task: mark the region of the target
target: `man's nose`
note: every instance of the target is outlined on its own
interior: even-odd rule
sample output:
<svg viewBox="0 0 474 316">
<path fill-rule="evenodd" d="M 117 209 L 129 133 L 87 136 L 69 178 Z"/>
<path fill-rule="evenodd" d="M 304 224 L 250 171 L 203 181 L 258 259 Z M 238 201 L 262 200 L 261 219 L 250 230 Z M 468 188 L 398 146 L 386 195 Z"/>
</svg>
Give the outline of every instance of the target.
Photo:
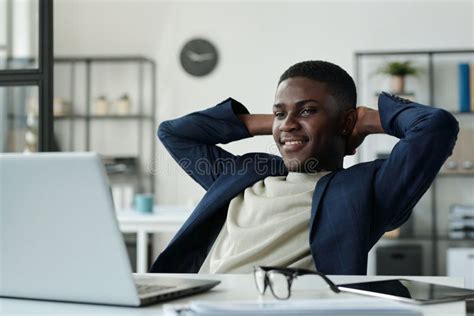
<svg viewBox="0 0 474 316">
<path fill-rule="evenodd" d="M 300 126 L 298 121 L 291 115 L 287 115 L 285 119 L 283 121 L 280 126 L 280 131 L 288 132 L 290 131 L 297 130 Z"/>
</svg>

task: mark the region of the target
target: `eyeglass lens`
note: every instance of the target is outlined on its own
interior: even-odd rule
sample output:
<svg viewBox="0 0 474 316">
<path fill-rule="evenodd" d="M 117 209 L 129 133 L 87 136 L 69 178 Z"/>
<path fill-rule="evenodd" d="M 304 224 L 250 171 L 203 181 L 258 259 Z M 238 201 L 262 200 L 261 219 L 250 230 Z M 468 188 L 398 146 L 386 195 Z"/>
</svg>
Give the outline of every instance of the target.
<svg viewBox="0 0 474 316">
<path fill-rule="evenodd" d="M 269 280 L 271 289 L 274 296 L 280 299 L 285 299 L 289 298 L 290 294 L 290 286 L 289 279 L 283 274 L 277 271 L 269 271 L 267 275 L 268 275 Z"/>
<path fill-rule="evenodd" d="M 254 272 L 254 274 L 256 286 L 260 294 L 264 294 L 266 287 L 266 280 L 265 282 L 266 273 L 265 271 L 259 268 L 257 268 Z"/>
</svg>

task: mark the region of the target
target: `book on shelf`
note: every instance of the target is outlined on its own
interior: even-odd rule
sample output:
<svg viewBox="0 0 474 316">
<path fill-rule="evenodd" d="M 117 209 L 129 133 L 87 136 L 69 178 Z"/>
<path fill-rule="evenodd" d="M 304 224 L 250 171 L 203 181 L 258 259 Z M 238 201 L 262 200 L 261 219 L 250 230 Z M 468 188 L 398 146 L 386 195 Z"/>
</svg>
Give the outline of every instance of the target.
<svg viewBox="0 0 474 316">
<path fill-rule="evenodd" d="M 474 63 L 472 63 L 471 62 L 469 71 L 470 77 L 469 75 L 470 89 L 470 111 L 473 112 L 474 112 Z"/>
<path fill-rule="evenodd" d="M 470 65 L 467 63 L 460 63 L 458 66 L 458 83 L 459 105 L 459 112 L 470 112 L 470 100 L 471 102 L 470 93 Z"/>
</svg>

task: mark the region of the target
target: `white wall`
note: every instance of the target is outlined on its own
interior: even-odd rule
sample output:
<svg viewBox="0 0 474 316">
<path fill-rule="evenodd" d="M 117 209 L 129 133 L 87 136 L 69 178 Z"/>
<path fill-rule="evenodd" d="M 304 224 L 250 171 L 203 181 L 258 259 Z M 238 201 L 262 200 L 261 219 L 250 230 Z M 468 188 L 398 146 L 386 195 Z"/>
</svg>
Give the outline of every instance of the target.
<svg viewBox="0 0 474 316">
<path fill-rule="evenodd" d="M 38 20 L 39 1 L 31 0 L 17 0 L 12 2 L 13 16 L 13 40 L 12 55 L 17 58 L 34 57 L 38 57 L 39 18 Z M 3 20 L 2 23 L 6 23 Z"/>
<path fill-rule="evenodd" d="M 287 67 L 296 62 L 309 59 L 323 59 L 339 64 L 353 75 L 353 53 L 358 50 L 417 49 L 442 49 L 474 46 L 474 11 L 472 1 L 341 1 L 331 2 L 315 1 L 278 3 L 268 2 L 208 2 L 121 1 L 55 0 L 55 55 L 86 54 L 144 54 L 156 60 L 158 67 L 158 120 L 162 121 L 213 105 L 226 97 L 231 96 L 246 104 L 252 113 L 269 113 L 278 77 Z M 159 171 L 157 178 L 157 200 L 162 203 L 186 203 L 197 201 L 204 192 L 200 187 L 179 170 L 160 144 L 158 148 Z M 196 36 L 206 37 L 217 45 L 221 58 L 218 68 L 208 77 L 198 79 L 185 75 L 178 62 L 179 50 L 186 40 Z M 255 150 L 276 152 L 270 137 L 258 137 L 224 146 L 237 153 Z M 345 163 L 346 167 L 354 162 L 350 157 Z"/>
<path fill-rule="evenodd" d="M 7 8 L 6 4 L 7 4 L 5 0 L 0 0 L 0 21 L 2 21 L 0 24 L 0 46 L 5 45 L 6 43 L 6 28 Z"/>
</svg>

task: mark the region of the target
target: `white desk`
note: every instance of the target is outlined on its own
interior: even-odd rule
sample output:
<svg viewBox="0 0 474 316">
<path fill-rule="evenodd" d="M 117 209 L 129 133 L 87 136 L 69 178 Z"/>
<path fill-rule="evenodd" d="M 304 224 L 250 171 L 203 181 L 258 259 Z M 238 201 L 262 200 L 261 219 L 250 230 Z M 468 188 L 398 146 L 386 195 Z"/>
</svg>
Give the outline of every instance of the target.
<svg viewBox="0 0 474 316">
<path fill-rule="evenodd" d="M 190 208 L 179 206 L 155 206 L 153 213 L 147 214 L 142 214 L 132 210 L 122 211 L 116 212 L 120 230 L 125 233 L 135 233 L 137 236 L 137 273 L 144 273 L 148 272 L 148 234 L 153 233 L 176 233 L 191 213 Z"/>
<path fill-rule="evenodd" d="M 33 315 L 138 315 L 163 315 L 162 305 L 158 304 L 142 308 L 116 307 L 81 304 L 49 302 L 12 299 L 0 299 L 0 315 L 4 316 Z M 221 280 L 221 284 L 208 292 L 173 301 L 173 304 L 184 303 L 194 300 L 223 301 L 237 300 L 256 301 L 261 300 L 255 288 L 252 274 L 244 275 L 228 274 L 230 275 L 185 275 L 189 278 L 204 278 Z M 298 278 L 293 285 L 292 294 L 292 299 L 314 299 L 321 298 L 338 300 L 348 298 L 361 297 L 354 294 L 343 293 L 337 294 L 331 292 L 323 281 L 316 277 L 311 275 Z M 423 306 L 409 305 L 421 310 L 424 315 L 454 316 L 465 315 L 465 302 L 459 302 Z M 405 277 L 434 283 L 457 286 L 463 286 L 463 280 L 459 278 L 445 277 Z M 387 279 L 389 277 L 356 276 L 329 276 L 337 284 L 364 280 Z M 263 298 L 264 301 L 275 300 L 268 292 Z M 175 277 L 180 275 L 166 275 Z"/>
</svg>

